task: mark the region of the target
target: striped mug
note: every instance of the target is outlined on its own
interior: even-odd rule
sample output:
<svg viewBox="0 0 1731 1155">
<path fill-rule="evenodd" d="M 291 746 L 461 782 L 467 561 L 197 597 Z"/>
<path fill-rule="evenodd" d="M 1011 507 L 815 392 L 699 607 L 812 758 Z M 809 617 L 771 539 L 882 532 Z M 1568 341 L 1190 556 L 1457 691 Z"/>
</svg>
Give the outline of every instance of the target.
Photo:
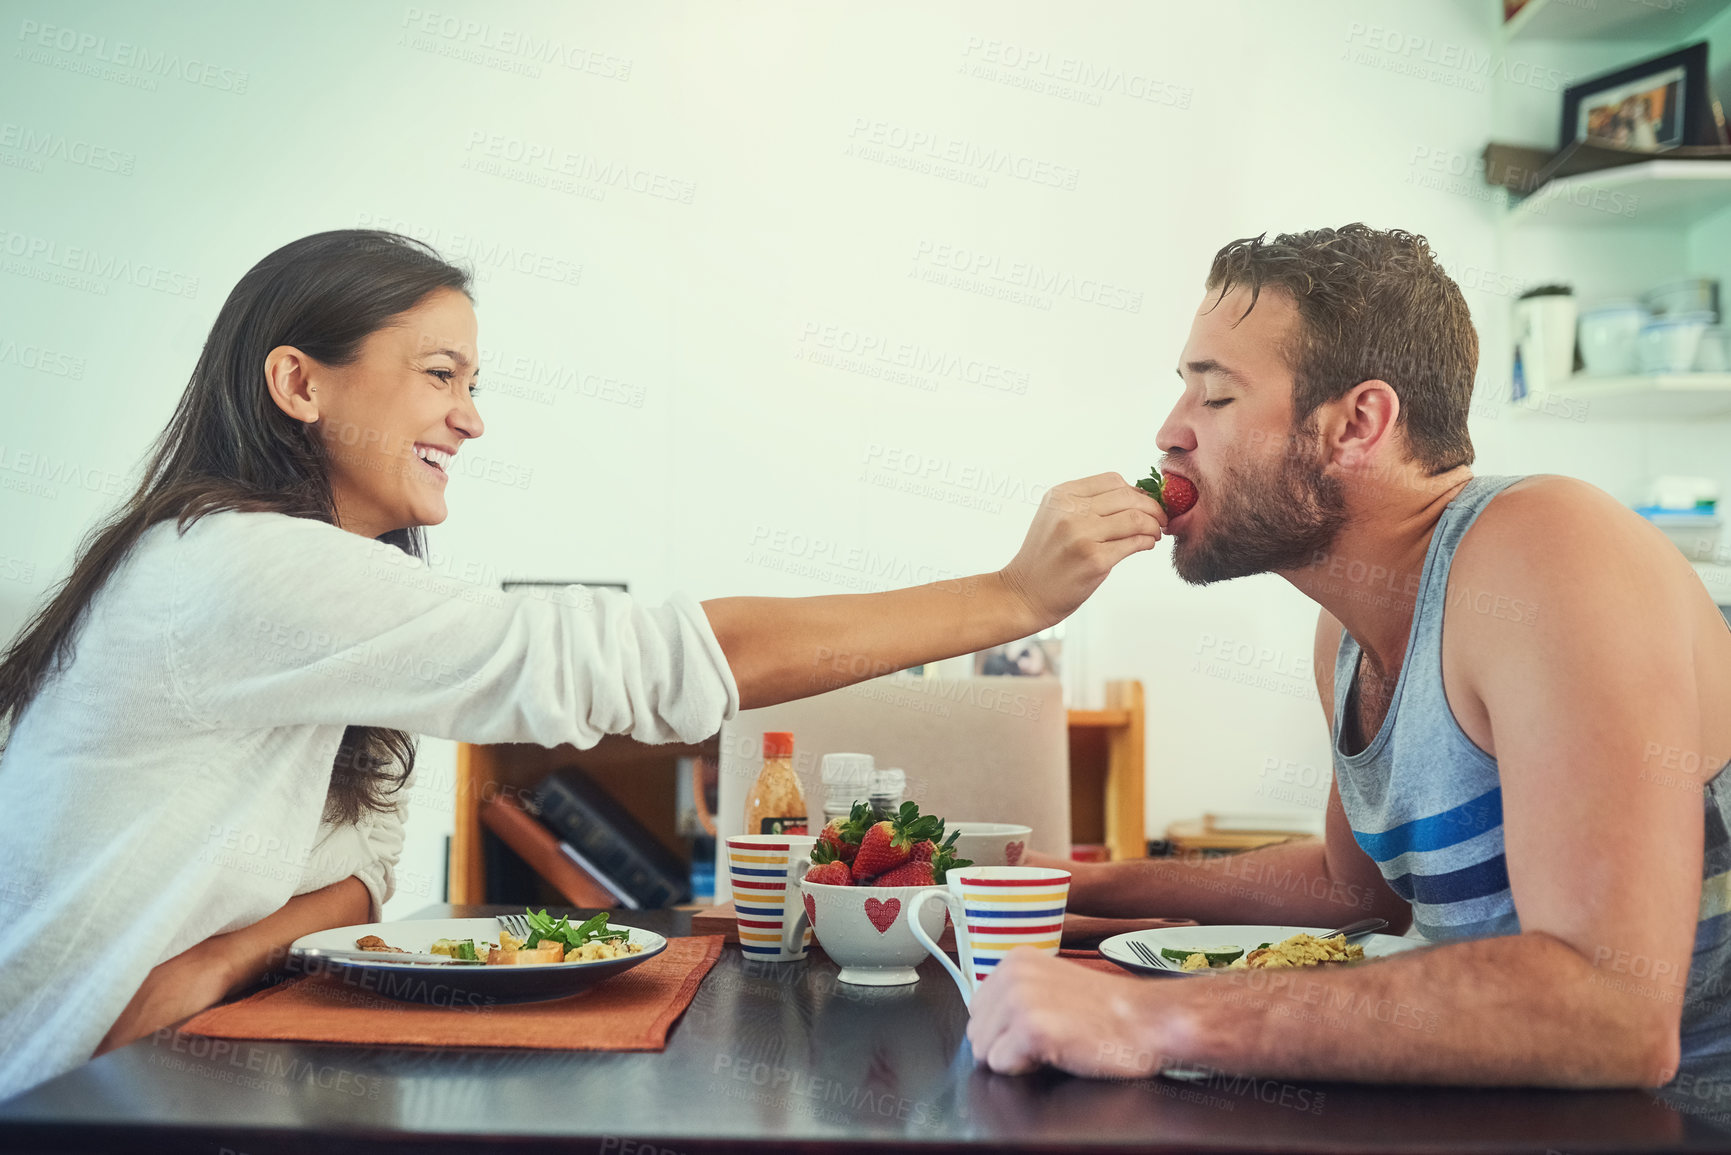
<svg viewBox="0 0 1731 1155">
<path fill-rule="evenodd" d="M 810 866 L 810 854 L 816 842 L 815 837 L 790 835 L 738 835 L 725 838 L 729 885 L 735 907 L 741 951 L 747 959 L 768 962 L 798 961 L 804 959 L 812 939 L 811 929 L 800 921 L 802 896 L 799 883 Z"/>
<path fill-rule="evenodd" d="M 1039 867 L 999 866 L 950 869 L 944 886 L 922 891 L 911 900 L 910 930 L 925 949 L 942 963 L 960 989 L 965 1003 L 971 1005 L 971 995 L 1012 948 L 1030 947 L 1055 956 L 1059 947 L 1071 874 L 1067 871 Z M 953 923 L 960 969 L 923 930 L 918 914 L 934 898 L 946 902 Z"/>
</svg>

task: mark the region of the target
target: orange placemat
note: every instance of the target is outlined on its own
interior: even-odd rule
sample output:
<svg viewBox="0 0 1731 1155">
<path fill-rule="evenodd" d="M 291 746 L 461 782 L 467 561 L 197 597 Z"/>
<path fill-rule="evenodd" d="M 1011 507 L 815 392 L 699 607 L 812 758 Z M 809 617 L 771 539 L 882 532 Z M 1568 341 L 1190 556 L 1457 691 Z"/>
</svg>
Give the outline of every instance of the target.
<svg viewBox="0 0 1731 1155">
<path fill-rule="evenodd" d="M 690 1003 L 700 983 L 718 959 L 723 942 L 720 936 L 671 938 L 662 954 L 585 992 L 562 999 L 520 1004 L 497 1004 L 480 1007 L 444 1007 L 389 1000 L 328 975 L 295 979 L 237 1002 L 207 1010 L 180 1027 L 182 1033 L 230 1038 L 385 1045 L 496 1047 L 592 1051 L 656 1051 L 664 1049 L 669 1028 Z"/>
</svg>

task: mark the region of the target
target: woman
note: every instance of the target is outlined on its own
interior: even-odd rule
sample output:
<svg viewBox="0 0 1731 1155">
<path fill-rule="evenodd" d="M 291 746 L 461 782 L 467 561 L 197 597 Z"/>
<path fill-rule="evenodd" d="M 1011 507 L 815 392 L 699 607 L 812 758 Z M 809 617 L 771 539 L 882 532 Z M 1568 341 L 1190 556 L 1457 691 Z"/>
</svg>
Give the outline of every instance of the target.
<svg viewBox="0 0 1731 1155">
<path fill-rule="evenodd" d="M 467 741 L 591 745 L 610 732 L 652 742 L 702 740 L 736 713 L 1030 635 L 1066 617 L 1121 559 L 1156 543 L 1165 519 L 1156 502 L 1114 474 L 1056 487 L 1009 566 L 975 578 L 875 594 L 791 599 L 734 598 L 646 607 L 617 592 L 569 587 L 566 598 L 489 597 L 426 570 L 420 527 L 444 521 L 448 462 L 485 428 L 474 400 L 478 346 L 468 276 L 419 243 L 392 233 L 341 229 L 286 244 L 246 273 L 222 307 L 187 388 L 131 499 L 84 543 L 71 574 L 0 659 L 0 716 L 12 724 L 0 771 L 0 1098 L 208 1006 L 259 977 L 272 953 L 306 932 L 376 919 L 402 842 L 398 790 L 413 768 L 413 732 Z"/>
</svg>

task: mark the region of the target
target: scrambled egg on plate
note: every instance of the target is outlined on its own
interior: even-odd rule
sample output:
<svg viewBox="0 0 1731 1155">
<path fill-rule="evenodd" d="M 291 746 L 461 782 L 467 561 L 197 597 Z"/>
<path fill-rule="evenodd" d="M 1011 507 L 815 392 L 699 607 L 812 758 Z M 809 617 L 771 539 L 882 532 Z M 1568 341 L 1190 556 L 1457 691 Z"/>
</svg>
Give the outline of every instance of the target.
<svg viewBox="0 0 1731 1155">
<path fill-rule="evenodd" d="M 1357 961 L 1364 959 L 1363 947 L 1355 943 L 1348 943 L 1340 938 L 1319 939 L 1307 933 L 1300 933 L 1268 947 L 1252 950 L 1222 967 L 1212 967 L 1206 955 L 1199 953 L 1190 954 L 1181 964 L 1181 970 L 1290 968 Z"/>
</svg>

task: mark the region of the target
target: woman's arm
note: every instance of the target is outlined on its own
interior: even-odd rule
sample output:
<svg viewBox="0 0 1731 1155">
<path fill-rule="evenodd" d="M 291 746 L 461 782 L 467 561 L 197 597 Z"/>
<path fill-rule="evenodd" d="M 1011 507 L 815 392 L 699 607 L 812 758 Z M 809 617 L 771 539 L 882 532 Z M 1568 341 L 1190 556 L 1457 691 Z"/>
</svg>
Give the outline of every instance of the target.
<svg viewBox="0 0 1731 1155">
<path fill-rule="evenodd" d="M 1048 490 L 1017 556 L 1001 570 L 975 578 L 879 593 L 807 598 L 724 598 L 701 605 L 680 593 L 653 607 L 617 591 L 570 586 L 540 598 L 457 580 L 394 548 L 319 522 L 275 514 L 217 513 L 193 525 L 174 547 L 169 573 L 169 675 L 186 724 L 200 728 L 256 729 L 287 725 L 377 725 L 475 743 L 520 742 L 588 748 L 608 734 L 628 734 L 642 742 L 698 741 L 715 733 L 740 707 L 774 703 L 1027 636 L 1064 618 L 1091 594 L 1119 560 L 1156 544 L 1165 520 L 1156 501 L 1114 473 Z"/>
<path fill-rule="evenodd" d="M 353 876 L 327 887 L 291 898 L 282 908 L 258 922 L 232 932 L 211 937 L 154 967 L 94 1053 L 99 1055 L 178 1022 L 209 1007 L 258 980 L 269 968 L 282 960 L 290 942 L 315 931 L 366 922 L 372 902 L 367 887 Z"/>
<path fill-rule="evenodd" d="M 1049 489 L 1016 557 L 1002 571 L 880 593 L 796 598 L 731 597 L 701 603 L 738 685 L 741 708 L 760 707 L 815 694 L 885 674 L 1027 637 L 1064 619 L 1092 594 L 1119 560 L 1155 545 L 1163 532 L 1165 513 L 1154 499 L 1116 474 L 1104 474 Z"/>
</svg>

